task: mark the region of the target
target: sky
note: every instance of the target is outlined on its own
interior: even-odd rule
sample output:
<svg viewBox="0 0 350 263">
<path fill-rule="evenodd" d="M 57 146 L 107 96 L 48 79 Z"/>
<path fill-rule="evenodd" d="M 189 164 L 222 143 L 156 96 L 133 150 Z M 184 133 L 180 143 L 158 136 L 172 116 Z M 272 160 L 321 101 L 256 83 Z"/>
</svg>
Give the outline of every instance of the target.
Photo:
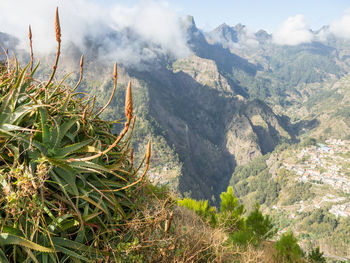
<svg viewBox="0 0 350 263">
<path fill-rule="evenodd" d="M 284 21 L 290 17 L 298 15 L 303 15 L 307 24 L 314 30 L 319 30 L 323 25 L 328 25 L 342 16 L 346 9 L 350 8 L 350 0 L 169 0 L 167 1 L 157 1 L 159 2 L 166 3 L 180 15 L 190 15 L 194 16 L 197 26 L 204 30 L 211 30 L 224 22 L 229 25 L 235 25 L 240 22 L 253 30 L 264 29 L 271 33 L 275 31 Z M 123 4 L 131 6 L 139 2 L 135 0 L 89 0 L 106 6 L 116 4 Z"/>
<path fill-rule="evenodd" d="M 233 26 L 239 23 L 247 26 L 247 36 L 245 45 L 258 44 L 253 33 L 260 29 L 264 29 L 271 33 L 273 43 L 280 45 L 297 45 L 314 41 L 326 41 L 330 35 L 343 38 L 350 39 L 350 0 L 244 0 L 108 0 L 0 0 L 0 31 L 13 35 L 20 40 L 19 47 L 25 50 L 28 46 L 28 25 L 31 24 L 36 53 L 54 52 L 56 46 L 53 25 L 55 6 L 59 7 L 62 32 L 63 46 L 72 43 L 79 47 L 85 47 L 87 37 L 99 44 L 98 52 L 101 59 L 116 59 L 120 62 L 126 64 L 140 65 L 144 61 L 156 60 L 161 55 L 169 55 L 175 58 L 185 57 L 191 52 L 187 42 L 188 37 L 183 29 L 183 17 L 190 14 L 194 17 L 197 27 L 208 32 L 223 23 Z M 330 25 L 329 29 L 325 29 L 317 34 L 312 34 L 311 30 L 316 31 L 325 25 Z M 110 38 L 110 32 L 117 32 L 117 38 Z"/>
</svg>

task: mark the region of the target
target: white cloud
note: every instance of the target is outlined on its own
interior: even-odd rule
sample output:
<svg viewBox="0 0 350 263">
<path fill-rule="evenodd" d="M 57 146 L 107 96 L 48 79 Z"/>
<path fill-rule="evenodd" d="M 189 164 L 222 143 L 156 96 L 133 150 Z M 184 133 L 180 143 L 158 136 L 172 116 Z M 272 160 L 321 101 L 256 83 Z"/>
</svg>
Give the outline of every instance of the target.
<svg viewBox="0 0 350 263">
<path fill-rule="evenodd" d="M 67 1 L 51 0 L 37 0 L 33 1 L 23 0 L 0 0 L 0 7 L 1 12 L 0 21 L 0 32 L 4 32 L 15 36 L 21 40 L 20 48 L 28 49 L 28 25 L 31 24 L 33 35 L 33 44 L 36 53 L 40 52 L 45 53 L 55 50 L 54 15 L 55 7 L 59 7 L 62 35 L 62 42 L 63 48 L 72 42 L 81 48 L 86 41 L 86 36 L 95 41 L 99 42 L 98 53 L 104 58 L 109 58 L 128 65 L 135 65 L 141 62 L 156 58 L 160 54 L 166 54 L 177 58 L 188 54 L 189 50 L 186 44 L 186 37 L 181 27 L 178 15 L 165 4 L 152 0 L 142 1 L 131 7 L 115 4 L 108 7 L 104 7 L 85 0 L 71 0 Z M 115 34 L 115 39 L 110 35 Z"/>
<path fill-rule="evenodd" d="M 341 19 L 335 21 L 330 24 L 329 31 L 331 33 L 337 37 L 348 39 L 350 39 L 350 9 L 347 9 Z"/>
<path fill-rule="evenodd" d="M 327 41 L 330 34 L 329 27 L 327 26 L 325 26 L 319 30 L 316 33 L 315 31 L 314 40 L 317 41 L 321 42 L 325 42 Z"/>
<path fill-rule="evenodd" d="M 252 47 L 253 46 L 257 46 L 259 43 L 256 38 L 255 34 L 256 33 L 251 30 L 248 28 L 246 26 L 243 30 L 244 32 L 240 37 L 240 44 Z"/>
<path fill-rule="evenodd" d="M 313 35 L 306 23 L 303 15 L 297 15 L 293 17 L 290 17 L 284 22 L 282 24 L 273 35 L 273 42 L 280 45 L 297 45 L 303 43 L 310 43 L 313 39 Z"/>
</svg>

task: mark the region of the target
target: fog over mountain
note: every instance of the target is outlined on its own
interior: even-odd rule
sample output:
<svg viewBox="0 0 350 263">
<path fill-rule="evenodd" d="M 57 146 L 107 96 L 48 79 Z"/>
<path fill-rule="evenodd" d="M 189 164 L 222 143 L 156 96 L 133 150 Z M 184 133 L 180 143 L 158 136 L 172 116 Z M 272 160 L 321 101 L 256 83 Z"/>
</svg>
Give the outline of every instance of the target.
<svg viewBox="0 0 350 263">
<path fill-rule="evenodd" d="M 181 21 L 177 14 L 164 4 L 152 1 L 144 1 L 132 7 L 115 4 L 107 8 L 82 0 L 74 0 L 59 3 L 62 30 L 63 50 L 72 44 L 84 50 L 89 44 L 93 44 L 99 58 L 106 60 L 116 60 L 123 64 L 136 66 L 142 61 L 154 60 L 161 55 L 165 55 L 177 58 L 189 55 L 189 50 L 186 44 L 186 37 L 181 27 Z M 1 1 L 0 10 L 6 10 L 0 18 L 0 31 L 13 35 L 20 40 L 18 47 L 24 49 L 28 46 L 27 31 L 30 23 L 33 33 L 35 53 L 41 53 L 54 52 L 56 44 L 53 29 L 53 11 L 57 5 L 54 1 L 38 0 L 40 1 L 18 1 L 14 2 L 6 1 Z"/>
<path fill-rule="evenodd" d="M 93 52 L 102 60 L 109 61 L 116 61 L 127 66 L 142 68 L 149 62 L 165 58 L 179 59 L 188 56 L 191 52 L 187 42 L 189 37 L 183 29 L 185 18 L 179 16 L 168 4 L 152 0 L 139 2 L 133 5 L 113 4 L 107 7 L 84 0 L 74 0 L 59 2 L 63 37 L 63 50 L 68 48 L 72 45 L 80 49 L 82 53 L 87 53 L 92 48 Z M 30 23 L 34 37 L 35 54 L 44 54 L 55 51 L 55 45 L 53 28 L 53 11 L 58 3 L 44 0 L 31 1 L 19 0 L 17 1 L 1 1 L 0 9 L 5 10 L 0 17 L 0 31 L 14 36 L 19 40 L 17 48 L 26 50 L 28 45 L 27 32 Z M 350 37 L 350 14 L 347 10 L 342 17 L 321 30 L 314 32 L 310 29 L 303 15 L 299 14 L 289 18 L 279 26 L 277 30 L 271 34 L 271 40 L 274 44 L 291 46 L 314 41 L 326 41 L 329 36 L 334 36 L 346 39 Z M 237 34 L 229 41 L 225 39 L 220 39 L 220 34 L 210 33 L 211 41 L 239 48 L 249 47 L 260 44 L 256 34 L 246 26 L 238 24 L 233 28 Z"/>
</svg>

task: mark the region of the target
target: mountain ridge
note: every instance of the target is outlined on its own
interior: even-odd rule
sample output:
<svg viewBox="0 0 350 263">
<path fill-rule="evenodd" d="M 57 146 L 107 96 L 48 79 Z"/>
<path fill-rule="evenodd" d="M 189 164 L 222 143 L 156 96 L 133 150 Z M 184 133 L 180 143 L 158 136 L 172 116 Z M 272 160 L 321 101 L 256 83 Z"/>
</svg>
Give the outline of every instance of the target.
<svg viewBox="0 0 350 263">
<path fill-rule="evenodd" d="M 152 135 L 159 144 L 159 160 L 154 165 L 158 168 L 153 172 L 161 183 L 167 183 L 166 175 L 169 171 L 162 172 L 159 166 L 162 158 L 169 160 L 169 167 L 174 167 L 172 179 L 167 180 L 183 193 L 191 193 L 195 198 L 216 199 L 226 186 L 236 164 L 245 164 L 254 158 L 272 151 L 278 144 L 295 141 L 302 130 L 312 122 L 317 128 L 318 122 L 313 117 L 300 116 L 292 121 L 292 116 L 284 116 L 284 111 L 298 106 L 299 100 L 310 98 L 309 87 L 330 78 L 338 79 L 348 71 L 346 49 L 336 50 L 345 45 L 340 41 L 332 39 L 327 43 L 316 42 L 294 46 L 278 46 L 271 43 L 271 35 L 261 30 L 252 34 L 248 33 L 246 27 L 240 24 L 233 27 L 221 24 L 221 29 L 225 29 L 235 44 L 245 41 L 249 38 L 258 40 L 254 45 L 234 46 L 229 47 L 209 40 L 210 36 L 197 28 L 193 17 L 189 16 L 183 20 L 183 29 L 188 37 L 186 42 L 192 51 L 192 55 L 177 60 L 164 54 L 157 55 L 156 60 L 147 62 L 145 67 L 136 68 L 120 65 L 120 87 L 125 85 L 126 76 L 131 77 L 136 85 L 136 100 L 140 103 L 135 110 L 139 117 L 139 137 L 135 139 L 135 148 L 144 147 L 147 131 L 152 131 Z M 98 49 L 103 48 L 103 39 L 98 42 L 90 38 L 83 50 L 87 51 L 87 78 L 83 82 L 82 91 L 101 94 L 96 100 L 101 106 L 107 98 L 112 83 L 109 75 L 98 69 L 103 67 L 106 62 L 98 61 L 99 65 L 90 66 L 98 57 Z M 109 119 L 117 119 L 113 114 L 122 106 L 116 97 L 112 103 L 116 110 L 106 112 L 105 117 Z M 199 155 L 213 161 L 213 165 L 197 162 Z M 107 36 L 114 41 L 119 41 L 118 32 L 110 31 Z M 81 48 L 72 46 L 70 56 L 77 56 Z M 131 32 L 126 34 L 132 38 L 138 36 Z M 165 158 L 165 151 L 171 158 Z M 94 72 L 100 72 L 98 78 Z"/>
</svg>

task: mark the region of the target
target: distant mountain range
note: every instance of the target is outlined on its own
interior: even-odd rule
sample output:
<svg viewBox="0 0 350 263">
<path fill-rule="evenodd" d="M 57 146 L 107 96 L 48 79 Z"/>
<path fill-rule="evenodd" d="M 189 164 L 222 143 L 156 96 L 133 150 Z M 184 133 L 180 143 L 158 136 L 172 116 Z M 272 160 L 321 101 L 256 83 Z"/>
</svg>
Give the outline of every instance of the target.
<svg viewBox="0 0 350 263">
<path fill-rule="evenodd" d="M 157 52 L 157 46 L 143 41 L 141 45 L 143 54 L 152 54 L 152 59 L 139 57 L 140 67 L 125 65 L 119 67 L 119 90 L 104 118 L 113 119 L 122 118 L 115 115 L 122 106 L 122 94 L 128 79 L 132 79 L 134 87 L 136 114 L 138 118 L 135 130 L 135 147 L 141 152 L 149 136 L 153 139 L 155 152 L 150 177 L 154 181 L 167 184 L 183 193 L 199 198 L 211 199 L 214 204 L 219 195 L 227 186 L 236 166 L 246 164 L 256 157 L 272 151 L 281 143 L 294 143 L 304 134 L 319 136 L 346 136 L 350 130 L 348 108 L 346 103 L 337 103 L 336 98 L 340 99 L 341 90 L 333 84 L 348 74 L 350 65 L 350 42 L 330 36 L 326 40 L 291 46 L 282 46 L 274 44 L 272 36 L 263 30 L 253 33 L 240 23 L 235 26 L 223 24 L 210 32 L 203 32 L 197 28 L 193 18 L 189 16 L 182 21 L 182 27 L 187 37 L 187 45 L 192 53 L 179 59 L 163 52 Z M 130 29 L 118 32 L 108 28 L 96 36 L 85 36 L 84 47 L 78 47 L 72 44 L 65 48 L 61 62 L 67 71 L 77 71 L 80 54 L 84 52 L 86 60 L 86 74 L 80 90 L 97 95 L 97 101 L 101 104 L 108 99 L 112 85 L 112 77 L 111 70 L 106 70 L 107 63 L 99 56 L 106 50 L 111 51 L 107 43 L 113 42 L 117 44 L 127 38 L 129 42 L 137 41 L 138 35 Z M 0 33 L 0 43 L 4 48 L 14 49 L 19 41 L 7 34 Z M 337 121 L 332 122 L 327 112 L 339 109 Z M 327 127 L 327 123 L 342 126 L 342 132 L 332 127 Z M 28 61 L 28 54 L 17 50 L 23 60 Z M 333 109 L 326 109 L 330 99 L 335 104 Z M 42 58 L 42 63 L 51 63 L 50 56 Z M 78 77 L 72 73 L 71 81 Z M 44 76 L 48 72 L 38 72 Z"/>
</svg>

